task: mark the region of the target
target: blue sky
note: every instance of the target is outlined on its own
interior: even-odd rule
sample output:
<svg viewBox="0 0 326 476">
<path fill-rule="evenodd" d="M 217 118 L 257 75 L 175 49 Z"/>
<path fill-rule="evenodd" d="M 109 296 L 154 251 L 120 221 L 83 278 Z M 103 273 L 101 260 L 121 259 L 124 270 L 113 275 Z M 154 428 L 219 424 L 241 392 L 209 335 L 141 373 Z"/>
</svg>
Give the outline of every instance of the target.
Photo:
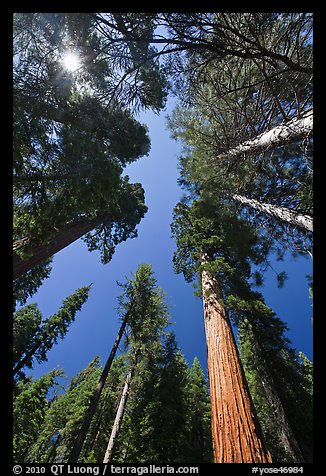
<svg viewBox="0 0 326 476">
<path fill-rule="evenodd" d="M 28 302 L 37 302 L 44 319 L 56 312 L 66 297 L 82 286 L 93 283 L 89 298 L 71 326 L 64 340 L 58 342 L 48 354 L 48 361 L 40 365 L 36 363 L 32 374 L 37 377 L 56 367 L 63 368 L 69 378 L 88 365 L 95 355 L 99 355 L 104 365 L 120 326 L 116 311 L 117 305 L 117 298 L 121 293 L 121 289 L 115 282 L 123 282 L 135 272 L 139 264 L 148 263 L 152 265 L 159 285 L 165 290 L 173 324 L 171 329 L 175 331 L 179 346 L 190 364 L 196 355 L 206 372 L 206 348 L 204 330 L 202 300 L 193 296 L 193 286 L 185 282 L 182 276 L 174 274 L 172 260 L 175 244 L 171 237 L 170 227 L 173 208 L 182 196 L 182 190 L 177 186 L 178 171 L 177 156 L 182 147 L 170 138 L 166 125 L 166 115 L 172 111 L 173 103 L 170 99 L 166 110 L 158 116 L 150 112 L 141 115 L 140 120 L 148 125 L 152 146 L 149 156 L 142 158 L 128 167 L 126 172 L 130 177 L 131 182 L 140 181 L 145 189 L 146 203 L 149 209 L 138 227 L 138 237 L 118 245 L 112 260 L 106 265 L 101 264 L 98 252 L 88 252 L 86 245 L 80 239 L 54 256 L 52 272 L 49 279 L 45 280 L 37 293 Z M 265 297 L 267 303 L 290 328 L 288 336 L 296 348 L 312 359 L 312 303 L 309 297 L 306 275 L 313 273 L 311 258 L 294 260 L 289 257 L 286 262 L 277 262 L 273 265 L 277 271 L 286 270 L 289 276 L 283 289 L 278 289 L 275 274 L 269 271 L 263 287 L 259 289 Z"/>
</svg>

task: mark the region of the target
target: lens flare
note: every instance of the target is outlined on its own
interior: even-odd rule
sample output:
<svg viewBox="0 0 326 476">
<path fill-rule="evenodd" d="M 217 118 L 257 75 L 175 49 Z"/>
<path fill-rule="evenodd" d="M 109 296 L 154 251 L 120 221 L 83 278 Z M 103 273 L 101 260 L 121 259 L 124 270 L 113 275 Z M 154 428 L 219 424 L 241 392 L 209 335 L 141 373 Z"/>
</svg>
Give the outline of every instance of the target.
<svg viewBox="0 0 326 476">
<path fill-rule="evenodd" d="M 81 65 L 80 60 L 77 54 L 73 52 L 69 51 L 63 55 L 62 62 L 64 68 L 70 72 L 75 72 L 80 66 Z"/>
</svg>

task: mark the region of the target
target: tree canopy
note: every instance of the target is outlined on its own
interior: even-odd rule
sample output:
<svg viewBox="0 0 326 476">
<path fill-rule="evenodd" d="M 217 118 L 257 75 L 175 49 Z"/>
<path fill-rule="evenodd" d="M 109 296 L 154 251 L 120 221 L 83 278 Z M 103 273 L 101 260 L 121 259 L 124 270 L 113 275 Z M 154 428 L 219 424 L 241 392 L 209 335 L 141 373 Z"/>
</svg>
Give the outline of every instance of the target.
<svg viewBox="0 0 326 476">
<path fill-rule="evenodd" d="M 266 303 L 260 288 L 273 259 L 283 260 L 286 255 L 312 257 L 313 221 L 313 13 L 156 13 L 17 13 L 13 15 L 13 240 L 14 316 L 13 320 L 14 410 L 14 458 L 18 463 L 101 462 L 131 463 L 272 462 L 296 463 L 312 461 L 312 363 L 287 337 L 286 315 L 279 317 Z M 47 360 L 47 353 L 67 331 L 88 298 L 91 285 L 83 287 L 64 300 L 60 309 L 45 320 L 36 303 L 28 301 L 51 272 L 52 256 L 81 237 L 90 251 L 98 251 L 103 264 L 110 262 L 118 244 L 137 236 L 137 227 L 148 210 L 142 184 L 130 182 L 127 166 L 150 154 L 151 144 L 148 127 L 137 119 L 140 111 L 163 112 L 169 96 L 175 99 L 175 108 L 167 119 L 170 136 L 181 144 L 178 182 L 184 193 L 173 210 L 172 234 L 176 247 L 173 257 L 174 270 L 188 282 L 196 282 L 198 296 L 203 299 L 209 378 L 196 357 L 190 366 L 176 341 L 164 292 L 159 286 L 152 265 L 140 264 L 135 273 L 122 284 L 117 315 L 121 321 L 119 333 L 103 370 L 98 355 L 72 378 L 66 389 L 58 383 L 64 372 L 56 369 L 36 379 L 23 372 Z M 283 286 L 287 276 L 285 270 L 277 273 L 278 286 Z M 222 400 L 232 387 L 232 406 Z"/>
</svg>

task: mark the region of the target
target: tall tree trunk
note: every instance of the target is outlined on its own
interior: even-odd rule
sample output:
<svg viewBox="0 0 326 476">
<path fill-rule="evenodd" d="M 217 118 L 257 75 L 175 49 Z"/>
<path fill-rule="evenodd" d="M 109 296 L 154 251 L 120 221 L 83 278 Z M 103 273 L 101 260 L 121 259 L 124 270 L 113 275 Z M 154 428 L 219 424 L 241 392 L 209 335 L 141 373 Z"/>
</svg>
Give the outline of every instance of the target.
<svg viewBox="0 0 326 476">
<path fill-rule="evenodd" d="M 109 463 L 114 448 L 114 444 L 119 432 L 120 426 L 122 421 L 126 406 L 127 401 L 129 394 L 130 383 L 131 383 L 133 372 L 133 367 L 129 372 L 126 378 L 122 394 L 120 400 L 117 412 L 115 418 L 109 441 L 107 447 L 103 461 L 103 463 Z"/>
<path fill-rule="evenodd" d="M 292 462 L 299 463 L 305 461 L 299 445 L 295 437 L 288 419 L 277 389 L 275 387 L 274 379 L 269 365 L 264 358 L 264 352 L 260 344 L 260 340 L 255 328 L 255 324 L 251 322 L 248 317 L 249 324 L 252 333 L 252 337 L 255 356 L 260 365 L 257 369 L 267 399 L 270 403 L 273 409 L 274 416 L 277 423 L 278 433 L 283 446 L 287 454 L 292 458 Z"/>
<path fill-rule="evenodd" d="M 88 430 L 95 412 L 102 391 L 110 369 L 118 347 L 122 337 L 130 316 L 131 308 L 127 311 L 122 323 L 114 344 L 111 351 L 107 361 L 92 398 L 88 409 L 83 421 L 83 423 L 70 454 L 68 459 L 68 463 L 77 463 L 81 450 L 87 435 Z"/>
<path fill-rule="evenodd" d="M 299 213 L 293 210 L 284 207 L 261 202 L 254 199 L 250 198 L 237 194 L 233 194 L 232 197 L 235 200 L 243 204 L 277 218 L 284 222 L 294 225 L 298 226 L 309 231 L 313 231 L 313 219 L 310 215 L 304 214 Z"/>
<path fill-rule="evenodd" d="M 307 115 L 301 118 L 296 118 L 284 124 L 277 126 L 270 130 L 259 135 L 255 138 L 244 142 L 236 147 L 220 154 L 214 158 L 220 160 L 229 159 L 233 159 L 241 155 L 248 153 L 259 153 L 271 147 L 283 145 L 293 142 L 293 141 L 303 139 L 311 133 L 313 129 L 313 111 L 311 110 Z"/>
<path fill-rule="evenodd" d="M 37 342 L 32 348 L 16 365 L 13 370 L 13 376 L 17 374 L 23 367 L 25 367 L 28 362 L 32 358 L 35 353 L 43 343 L 42 337 L 41 335 L 39 339 Z"/>
<path fill-rule="evenodd" d="M 263 366 L 265 367 L 261 370 L 262 382 L 265 394 L 272 407 L 278 427 L 278 433 L 283 446 L 286 452 L 291 458 L 293 463 L 302 463 L 306 461 L 303 456 L 298 443 L 294 435 L 278 393 L 275 389 L 273 380 L 268 370 L 266 365 Z"/>
<path fill-rule="evenodd" d="M 28 245 L 29 239 L 25 238 L 15 241 L 13 245 L 13 279 L 16 279 L 34 267 L 42 263 L 59 251 L 89 232 L 104 221 L 106 217 L 102 216 L 100 216 L 93 218 L 84 218 L 72 223 L 66 230 L 58 231 L 48 244 L 35 245 L 30 251 L 31 256 L 26 259 L 22 259 L 16 251 Z"/>
<path fill-rule="evenodd" d="M 255 414 L 252 402 L 238 352 L 230 321 L 225 308 L 221 305 L 222 293 L 218 280 L 204 270 L 202 274 L 202 283 L 204 310 L 204 317 L 206 337 L 212 418 L 212 428 L 214 459 L 214 463 L 262 463 L 271 462 L 271 457 L 264 444 L 258 420 Z M 203 255 L 202 260 L 203 264 L 208 262 L 207 255 Z"/>
</svg>

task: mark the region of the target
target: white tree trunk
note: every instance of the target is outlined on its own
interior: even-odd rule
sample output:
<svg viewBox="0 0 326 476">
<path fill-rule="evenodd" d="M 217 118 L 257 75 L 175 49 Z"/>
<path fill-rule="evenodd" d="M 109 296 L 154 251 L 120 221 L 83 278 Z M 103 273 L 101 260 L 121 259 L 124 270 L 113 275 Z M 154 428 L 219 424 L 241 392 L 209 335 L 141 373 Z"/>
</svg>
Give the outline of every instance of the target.
<svg viewBox="0 0 326 476">
<path fill-rule="evenodd" d="M 283 221 L 300 227 L 305 229 L 309 231 L 313 231 L 313 218 L 309 215 L 305 214 L 301 214 L 295 211 L 288 208 L 270 204 L 257 201 L 257 200 L 240 195 L 234 193 L 231 197 L 235 200 L 243 204 L 260 211 L 266 213 Z"/>
<path fill-rule="evenodd" d="M 132 371 L 130 371 L 127 376 L 118 408 L 113 426 L 108 444 L 104 458 L 103 463 L 108 463 L 112 455 L 113 450 L 115 441 L 118 435 L 121 423 L 124 413 L 127 400 L 128 399 L 129 389 L 132 377 Z"/>
<path fill-rule="evenodd" d="M 293 119 L 287 123 L 277 126 L 270 130 L 259 135 L 255 138 L 244 142 L 236 147 L 218 155 L 216 158 L 220 160 L 225 159 L 232 159 L 237 157 L 246 153 L 257 153 L 265 150 L 271 147 L 282 145 L 292 142 L 295 140 L 302 139 L 311 133 L 313 129 L 313 109 L 307 115 L 301 118 L 297 118 Z"/>
</svg>

